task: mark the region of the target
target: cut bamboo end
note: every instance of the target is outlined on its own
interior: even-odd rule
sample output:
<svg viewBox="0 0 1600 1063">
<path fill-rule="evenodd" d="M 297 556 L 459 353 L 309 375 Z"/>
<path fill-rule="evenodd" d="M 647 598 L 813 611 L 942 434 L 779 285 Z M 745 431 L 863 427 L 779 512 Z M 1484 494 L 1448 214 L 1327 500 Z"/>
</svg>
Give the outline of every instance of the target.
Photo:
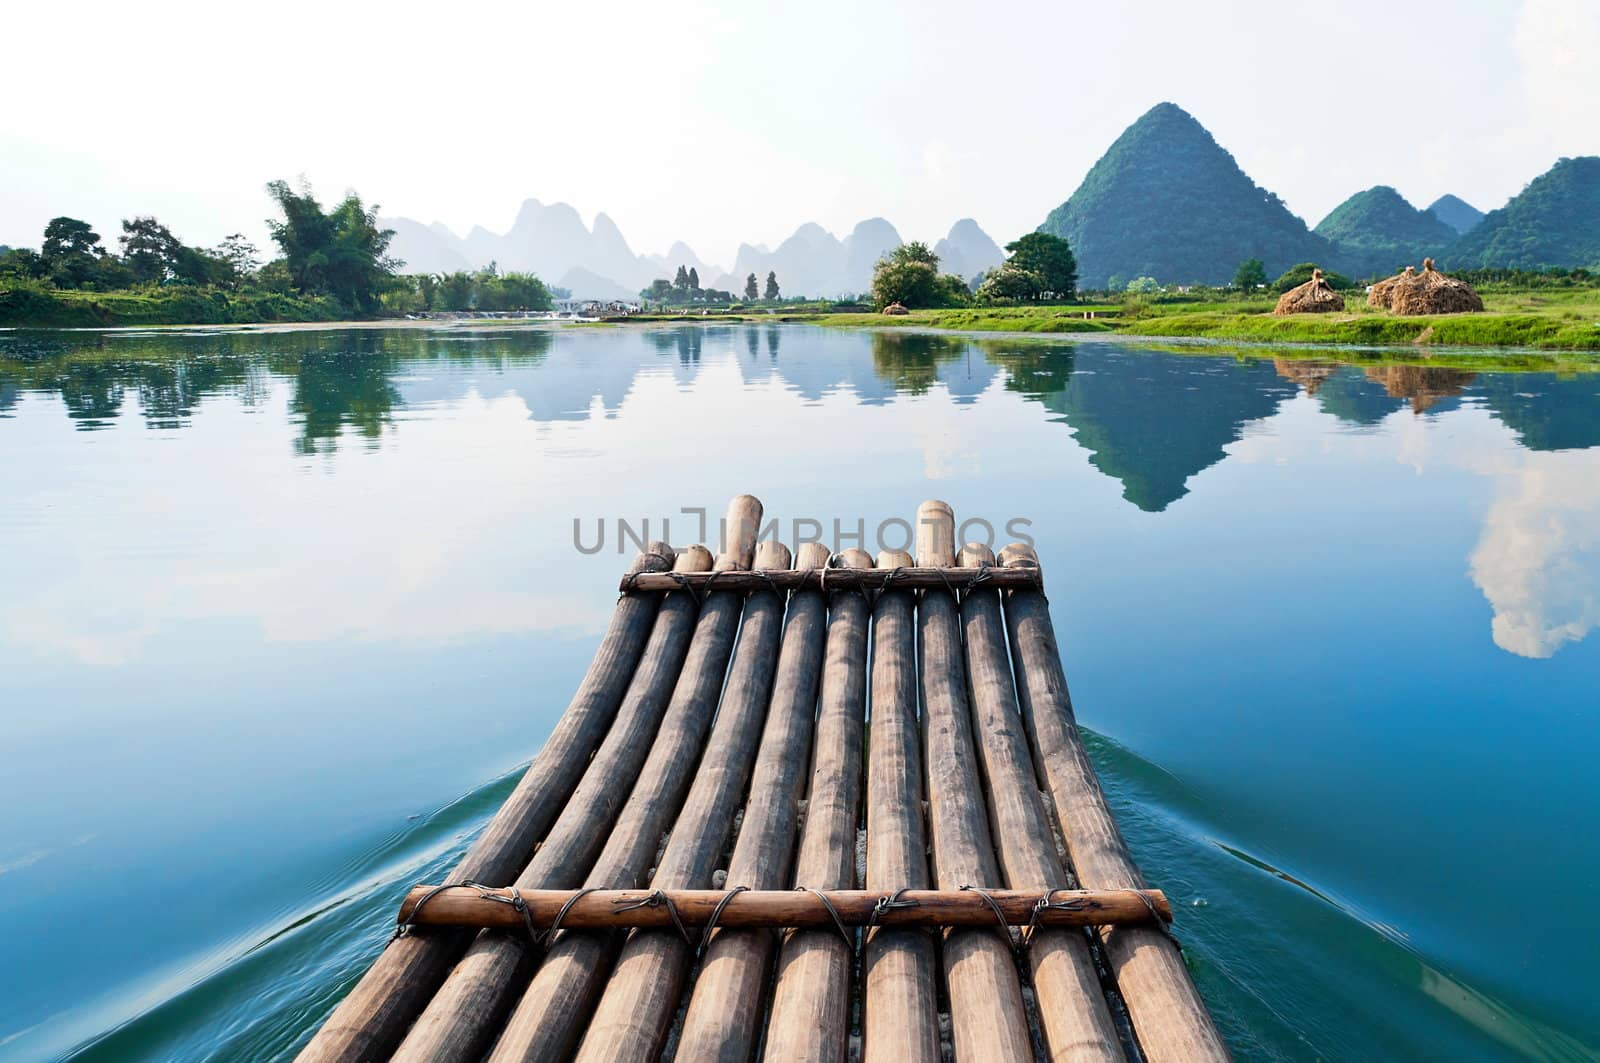
<svg viewBox="0 0 1600 1063">
<path fill-rule="evenodd" d="M 715 566 L 716 570 L 747 570 L 752 567 L 763 510 L 760 500 L 751 495 L 739 495 L 730 502 L 723 523 L 723 538 L 722 551 L 718 556 Z"/>
<path fill-rule="evenodd" d="M 918 508 L 916 526 L 916 561 L 919 566 L 930 567 L 950 567 L 954 564 L 955 546 L 955 522 L 953 510 L 949 504 L 940 500 L 927 500 Z"/>
<path fill-rule="evenodd" d="M 672 570 L 679 573 L 703 573 L 711 571 L 714 561 L 713 556 L 707 548 L 698 543 L 684 547 L 679 551 Z"/>
<path fill-rule="evenodd" d="M 790 569 L 764 568 L 758 559 L 757 572 L 719 570 L 714 573 L 644 572 L 625 574 L 618 585 L 622 591 L 669 591 L 683 588 L 724 590 L 746 592 L 761 589 L 810 590 L 825 587 L 829 589 L 882 589 L 891 588 L 962 590 L 982 582 L 1010 589 L 1039 589 L 1042 585 L 1038 569 L 1021 567 L 1010 570 L 976 565 L 929 567 L 873 567 L 863 551 L 866 566 L 827 567 L 820 565 Z"/>
<path fill-rule="evenodd" d="M 795 555 L 793 567 L 795 571 L 804 572 L 818 571 L 828 568 L 831 556 L 830 552 L 825 545 L 819 542 L 806 542 L 798 545 Z"/>
<path fill-rule="evenodd" d="M 471 886 L 441 887 L 418 884 L 401 904 L 398 921 L 402 925 L 548 929 L 560 916 L 560 927 L 569 929 L 697 927 L 716 926 L 741 929 L 834 928 L 834 912 L 845 926 L 996 927 L 1002 918 L 1007 926 L 1110 926 L 1167 924 L 1173 919 L 1169 901 L 1161 890 L 902 890 L 746 890 L 733 893 L 715 889 L 615 890 L 484 889 Z"/>
</svg>

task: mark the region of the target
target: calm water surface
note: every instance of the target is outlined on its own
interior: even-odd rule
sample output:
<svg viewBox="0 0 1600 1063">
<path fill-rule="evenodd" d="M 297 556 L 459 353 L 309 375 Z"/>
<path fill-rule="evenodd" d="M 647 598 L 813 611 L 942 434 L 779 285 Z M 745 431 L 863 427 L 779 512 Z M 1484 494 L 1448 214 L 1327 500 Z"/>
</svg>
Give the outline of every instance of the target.
<svg viewBox="0 0 1600 1063">
<path fill-rule="evenodd" d="M 564 707 L 605 622 L 620 568 L 614 521 L 672 518 L 674 542 L 698 532 L 683 506 L 720 511 L 731 494 L 752 491 L 776 518 L 908 519 L 924 497 L 948 498 L 960 517 L 1030 520 L 1047 569 L 1069 677 L 1103 779 L 1145 873 L 1180 904 L 1179 929 L 1204 993 L 1241 1059 L 1585 1059 L 1600 1053 L 1600 780 L 1600 377 L 1351 366 L 1140 351 L 1123 346 L 888 336 L 779 327 L 548 332 L 333 331 L 222 335 L 0 334 L 0 1059 L 267 1059 L 291 1054 L 380 948 L 406 886 L 439 876 L 471 840 Z M 587 555 L 573 548 L 575 518 L 588 545 L 605 520 L 606 549 Z"/>
</svg>

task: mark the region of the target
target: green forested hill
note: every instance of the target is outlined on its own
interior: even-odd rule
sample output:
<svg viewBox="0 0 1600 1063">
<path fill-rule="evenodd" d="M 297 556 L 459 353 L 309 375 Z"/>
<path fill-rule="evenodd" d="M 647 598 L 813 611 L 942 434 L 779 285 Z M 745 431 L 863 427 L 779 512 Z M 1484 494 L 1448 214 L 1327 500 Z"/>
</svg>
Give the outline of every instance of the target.
<svg viewBox="0 0 1600 1063">
<path fill-rule="evenodd" d="M 1330 248 L 1274 195 L 1256 185 L 1198 121 L 1174 104 L 1162 102 L 1127 129 L 1093 167 L 1070 199 L 1050 213 L 1040 230 L 1069 239 L 1078 260 L 1080 287 L 1105 288 L 1109 279 L 1150 276 L 1163 283 L 1227 283 L 1241 261 L 1261 258 L 1270 277 L 1299 262 L 1328 260 Z"/>
<path fill-rule="evenodd" d="M 1564 158 L 1503 207 L 1488 214 L 1480 224 L 1461 237 L 1443 257 L 1448 266 L 1455 269 L 1480 268 L 1538 269 L 1552 267 L 1600 267 L 1600 157 Z"/>
<path fill-rule="evenodd" d="M 1457 232 L 1433 214 L 1416 209 L 1391 186 L 1377 186 L 1352 196 L 1333 210 L 1313 231 L 1335 245 L 1333 263 L 1339 270 L 1357 278 L 1394 273 L 1405 264 L 1419 265 L 1424 256 L 1438 256 L 1457 239 Z"/>
</svg>

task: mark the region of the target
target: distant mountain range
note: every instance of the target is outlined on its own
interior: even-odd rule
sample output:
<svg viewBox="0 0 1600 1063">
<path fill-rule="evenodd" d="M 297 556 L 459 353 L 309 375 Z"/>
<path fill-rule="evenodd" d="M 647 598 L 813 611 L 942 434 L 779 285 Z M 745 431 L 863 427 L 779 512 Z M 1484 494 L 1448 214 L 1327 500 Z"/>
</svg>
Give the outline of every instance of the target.
<svg viewBox="0 0 1600 1063">
<path fill-rule="evenodd" d="M 1328 241 L 1332 247 L 1331 263 L 1342 272 L 1361 277 L 1396 272 L 1407 263 L 1418 265 L 1424 257 L 1437 254 L 1457 238 L 1457 231 L 1430 211 L 1417 210 L 1392 187 L 1378 186 L 1354 195 L 1338 206 L 1315 227 L 1315 233 Z"/>
<path fill-rule="evenodd" d="M 696 270 L 703 287 L 742 293 L 747 275 L 754 273 L 760 283 L 773 271 L 784 294 L 832 297 L 866 292 L 877 259 L 903 242 L 898 230 L 882 217 L 863 220 L 842 240 L 815 223 L 804 224 L 772 251 L 761 245 L 741 244 L 731 272 L 703 261 L 686 243 L 676 242 L 665 255 L 636 255 L 609 216 L 597 214 L 592 228 L 584 225 L 576 210 L 563 202 L 546 205 L 533 198 L 523 203 L 511 228 L 501 235 L 476 225 L 463 239 L 440 223 L 427 225 L 402 217 L 379 219 L 396 233 L 389 251 L 403 262 L 405 272 L 446 272 L 479 269 L 493 262 L 503 271 L 529 271 L 581 298 L 634 298 L 657 277 L 671 279 L 680 265 Z M 944 269 L 970 279 L 1002 262 L 1005 254 L 972 219 L 961 219 L 937 245 Z"/>
<path fill-rule="evenodd" d="M 1161 103 L 1142 116 L 1117 139 L 1068 200 L 1049 214 L 1039 229 L 1067 238 L 1075 248 L 1082 287 L 1097 288 L 1147 275 L 1163 283 L 1226 283 L 1243 260 L 1260 258 L 1274 277 L 1293 264 L 1310 260 L 1356 277 L 1376 276 L 1431 255 L 1447 267 L 1600 267 L 1600 157 L 1564 159 L 1500 210 L 1485 215 L 1453 194 L 1419 211 L 1388 185 L 1355 194 L 1329 214 L 1313 232 L 1272 193 L 1255 184 L 1196 119 L 1172 103 Z"/>
<path fill-rule="evenodd" d="M 1447 268 L 1600 267 L 1600 157 L 1564 159 L 1499 210 L 1486 215 L 1453 194 L 1419 210 L 1386 184 L 1359 192 L 1334 209 L 1312 230 L 1273 193 L 1257 185 L 1198 121 L 1173 103 L 1161 103 L 1135 121 L 1093 166 L 1074 193 L 1045 219 L 1039 230 L 1068 238 L 1077 257 L 1080 287 L 1099 289 L 1147 275 L 1164 284 L 1226 284 L 1244 260 L 1260 258 L 1271 277 L 1307 260 L 1364 279 L 1432 255 Z M 774 248 L 742 243 L 730 270 L 707 263 L 680 241 L 664 255 L 637 254 L 608 215 L 598 213 L 591 228 L 570 205 L 528 199 L 503 235 L 477 225 L 462 238 L 440 223 L 427 225 L 405 218 L 382 219 L 396 233 L 390 249 L 408 272 L 449 272 L 496 264 L 503 270 L 530 271 L 580 297 L 631 298 L 657 278 L 672 278 L 680 265 L 695 269 L 704 287 L 741 293 L 751 272 L 761 284 L 772 271 L 786 296 L 836 297 L 866 292 L 876 259 L 902 242 L 902 235 L 883 217 L 864 219 L 842 238 L 807 222 Z M 959 220 L 935 246 L 943 270 L 970 281 L 1005 259 L 1001 247 L 970 218 Z"/>
</svg>

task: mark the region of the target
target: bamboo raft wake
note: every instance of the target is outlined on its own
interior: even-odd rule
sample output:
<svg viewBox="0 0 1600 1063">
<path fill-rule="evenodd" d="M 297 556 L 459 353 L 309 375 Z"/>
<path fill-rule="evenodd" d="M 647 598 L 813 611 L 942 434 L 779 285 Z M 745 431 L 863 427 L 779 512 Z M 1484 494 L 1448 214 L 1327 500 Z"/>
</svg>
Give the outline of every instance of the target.
<svg viewBox="0 0 1600 1063">
<path fill-rule="evenodd" d="M 413 888 L 397 915 L 397 935 L 302 1050 L 301 1061 L 740 1060 L 749 1059 L 937 1063 L 943 1060 L 1227 1060 L 1228 1053 L 1171 937 L 1168 899 L 1146 885 L 1122 841 L 1075 725 L 1036 555 L 1026 546 L 956 548 L 951 507 L 931 501 L 919 508 L 915 554 L 827 549 L 757 541 L 762 504 L 746 495 L 730 503 L 722 553 L 652 543 L 625 574 L 614 615 L 576 696 L 515 790 L 446 880 Z"/>
</svg>

